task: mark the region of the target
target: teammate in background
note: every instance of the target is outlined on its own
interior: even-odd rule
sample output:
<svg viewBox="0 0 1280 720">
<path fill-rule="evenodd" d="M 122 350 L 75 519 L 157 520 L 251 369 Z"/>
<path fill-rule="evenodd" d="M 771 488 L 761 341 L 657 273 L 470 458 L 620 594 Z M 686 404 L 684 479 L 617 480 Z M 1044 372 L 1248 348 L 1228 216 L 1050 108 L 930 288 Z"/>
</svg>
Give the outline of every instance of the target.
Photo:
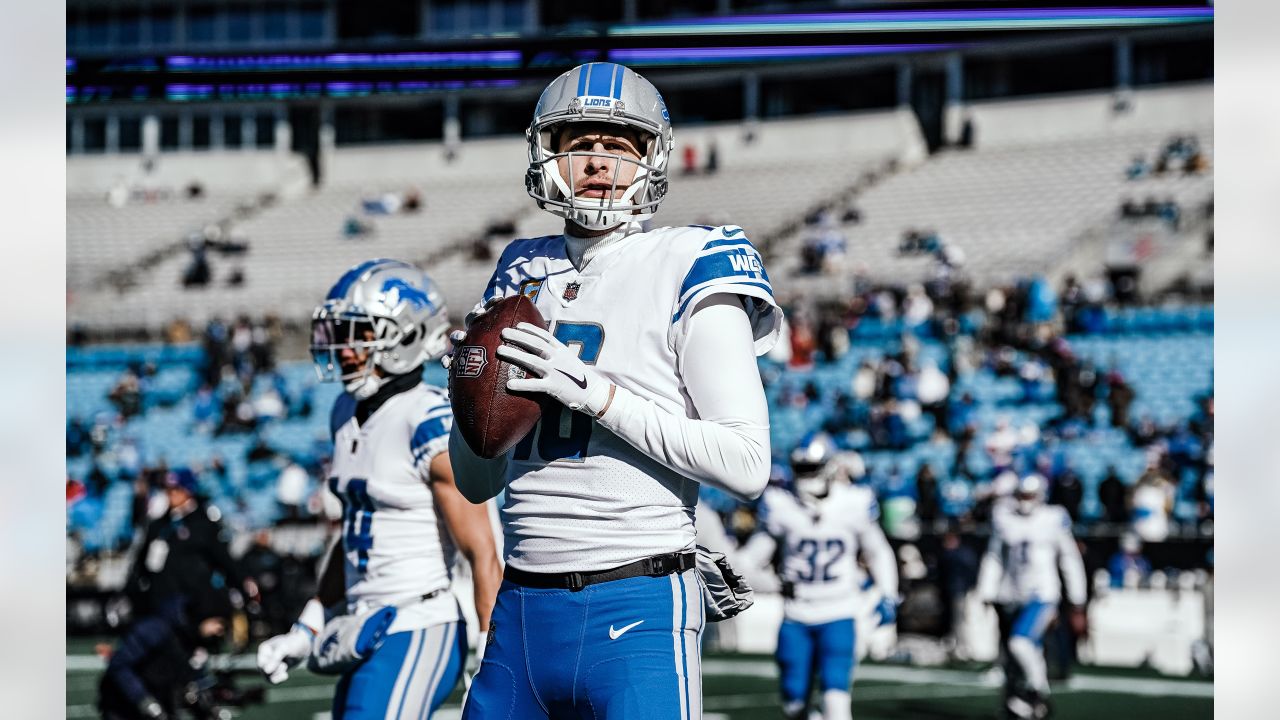
<svg viewBox="0 0 1280 720">
<path fill-rule="evenodd" d="M 898 582 L 895 556 L 878 523 L 879 507 L 871 489 L 852 485 L 836 456 L 836 449 L 830 437 L 820 432 L 802 441 L 790 455 L 794 478 L 789 488 L 771 487 L 764 494 L 760 514 L 763 530 L 779 542 L 784 614 L 777 645 L 784 716 L 790 720 L 805 718 L 815 672 L 822 695 L 821 714 L 825 720 L 848 720 L 851 716 L 850 690 L 855 656 L 855 600 L 860 587 L 857 557 L 860 552 L 883 598 L 876 611 L 881 625 L 896 621 Z"/>
<path fill-rule="evenodd" d="M 994 510 L 992 536 L 979 572 L 978 591 L 984 600 L 995 605 L 999 616 L 1004 649 L 1006 683 L 1005 710 L 1009 716 L 1019 718 L 1047 718 L 1049 686 L 1042 641 L 1047 628 L 1056 618 L 1062 590 L 1058 574 L 1059 566 L 1066 583 L 1067 598 L 1072 607 L 1070 619 L 1076 637 L 1085 635 L 1086 576 L 1083 562 L 1071 531 L 1071 520 L 1063 507 L 1044 505 L 1047 483 L 1041 475 L 1031 474 L 1020 479 L 1011 505 Z"/>
<path fill-rule="evenodd" d="M 755 359 L 776 343 L 782 318 L 759 255 L 738 226 L 641 228 L 665 197 L 672 135 L 667 109 L 653 85 L 627 68 L 607 62 L 576 67 L 550 83 L 537 104 L 530 127 L 527 190 L 541 208 L 565 219 L 565 234 L 514 241 L 504 250 L 475 316 L 491 301 L 519 293 L 532 299 L 550 326 L 548 331 L 528 324 L 506 330 L 499 356 L 528 370 L 528 378 L 510 378 L 508 389 L 546 393 L 541 422 L 520 444 L 496 460 L 480 459 L 456 431 L 448 444 L 461 491 L 475 503 L 506 492 L 502 510 L 507 566 L 494 613 L 494 631 L 463 713 L 468 720 L 565 717 L 684 719 L 701 717 L 700 637 L 705 617 L 695 565 L 694 509 L 702 481 L 746 499 L 758 496 L 767 482 L 770 458 L 767 407 Z"/>
<path fill-rule="evenodd" d="M 336 401 L 331 420 L 335 452 L 327 485 L 344 503 L 343 528 L 322 570 L 318 590 L 290 632 L 265 641 L 258 650 L 258 666 L 276 684 L 311 652 L 312 640 L 325 624 L 326 612 L 356 614 L 392 605 L 397 612 L 383 644 L 358 666 L 340 677 L 333 704 L 334 719 L 429 716 L 446 698 L 460 677 L 467 652 L 466 630 L 457 600 L 449 590 L 456 544 L 472 567 L 476 611 L 482 636 L 487 630 L 501 572 L 486 507 L 468 503 L 456 488 L 447 448 L 452 416 L 446 391 L 422 383 L 422 364 L 444 353 L 448 319 L 435 283 L 409 263 L 383 259 L 357 264 L 340 278 L 313 315 L 312 355 L 322 380 L 342 380 L 346 391 Z"/>
</svg>

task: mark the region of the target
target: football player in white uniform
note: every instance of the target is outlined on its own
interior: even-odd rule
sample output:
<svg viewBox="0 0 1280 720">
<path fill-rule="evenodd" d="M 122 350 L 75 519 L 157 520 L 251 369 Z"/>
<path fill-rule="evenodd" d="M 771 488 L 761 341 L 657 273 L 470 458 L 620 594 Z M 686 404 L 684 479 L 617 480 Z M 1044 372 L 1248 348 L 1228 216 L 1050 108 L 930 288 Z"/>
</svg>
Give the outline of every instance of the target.
<svg viewBox="0 0 1280 720">
<path fill-rule="evenodd" d="M 851 716 L 850 690 L 855 659 L 855 600 L 862 586 L 857 560 L 860 552 L 882 597 L 877 611 L 879 624 L 893 623 L 896 617 L 898 582 L 895 555 L 879 525 L 878 502 L 870 488 L 852 485 L 836 457 L 837 449 L 829 436 L 821 432 L 804 439 L 790 455 L 794 478 L 789 488 L 771 487 L 766 490 L 759 510 L 762 529 L 778 541 L 785 615 L 779 633 L 777 650 L 784 715 L 789 719 L 806 718 L 814 674 L 818 676 L 823 719 L 848 720 Z"/>
<path fill-rule="evenodd" d="M 289 669 L 313 653 L 313 639 L 325 625 L 327 613 L 355 617 L 393 607 L 394 617 L 381 644 L 353 668 L 344 671 L 336 689 L 332 712 L 334 719 L 427 717 L 444 701 L 460 677 L 467 652 L 466 630 L 457 600 L 449 589 L 456 546 L 471 564 L 476 612 L 482 633 L 486 632 L 501 573 L 486 506 L 468 503 L 457 490 L 447 450 L 452 414 L 446 391 L 421 382 L 423 362 L 440 356 L 446 348 L 447 317 L 437 287 L 420 269 L 400 261 L 381 259 L 361 263 L 343 274 L 314 313 L 312 354 L 322 379 L 344 381 L 346 391 L 337 400 L 330 420 L 335 450 L 327 487 L 344 503 L 343 525 L 321 574 L 319 590 L 290 632 L 265 641 L 258 650 L 258 665 L 274 684 L 285 680 Z"/>
<path fill-rule="evenodd" d="M 1019 479 L 1012 503 L 993 508 L 992 535 L 979 571 L 978 592 L 985 601 L 995 605 L 1000 616 L 1005 646 L 1006 712 L 1014 718 L 1042 718 L 1047 716 L 1049 686 L 1042 642 L 1045 631 L 1057 616 L 1062 589 L 1058 573 L 1059 567 L 1066 582 L 1067 598 L 1072 607 L 1070 620 L 1077 635 L 1083 635 L 1085 628 L 1086 576 L 1083 562 L 1071 531 L 1071 519 L 1063 507 L 1043 504 L 1048 484 L 1041 475 L 1032 474 Z"/>
<path fill-rule="evenodd" d="M 666 107 L 654 86 L 624 66 L 591 62 L 559 76 L 542 92 L 529 131 L 528 191 L 541 208 L 566 220 L 563 235 L 515 240 L 504 250 L 480 305 L 521 292 L 534 301 L 550 328 L 523 324 L 505 331 L 500 356 L 528 370 L 528 377 L 509 379 L 507 388 L 549 395 L 537 428 L 505 455 L 489 461 L 475 455 L 456 431 L 450 436 L 450 453 L 463 495 L 477 503 L 506 491 L 501 509 L 507 563 L 488 647 L 463 711 L 467 720 L 566 717 L 685 719 L 701 717 L 700 636 L 705 618 L 695 558 L 694 509 L 702 481 L 744 498 L 757 497 L 766 485 L 770 459 L 767 406 L 755 359 L 777 341 L 782 316 L 758 253 L 738 226 L 641 228 L 665 196 L 672 135 Z"/>
</svg>

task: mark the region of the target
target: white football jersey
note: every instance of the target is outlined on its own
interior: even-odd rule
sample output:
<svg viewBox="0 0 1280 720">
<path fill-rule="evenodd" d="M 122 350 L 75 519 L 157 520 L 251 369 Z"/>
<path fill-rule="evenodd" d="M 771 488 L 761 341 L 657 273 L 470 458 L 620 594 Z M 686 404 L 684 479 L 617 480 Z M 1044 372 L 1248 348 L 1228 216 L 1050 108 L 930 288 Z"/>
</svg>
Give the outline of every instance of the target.
<svg viewBox="0 0 1280 720">
<path fill-rule="evenodd" d="M 836 483 L 825 498 L 814 505 L 806 504 L 791 492 L 777 488 L 766 489 L 761 506 L 760 517 L 764 530 L 778 540 L 781 553 L 781 576 L 793 589 L 793 596 L 784 600 L 784 615 L 787 619 L 807 624 L 818 624 L 854 617 L 858 610 L 856 599 L 861 593 L 863 574 L 856 561 L 859 550 L 859 537 L 866 532 L 878 529 L 879 508 L 874 494 L 869 488 Z"/>
<path fill-rule="evenodd" d="M 778 338 L 781 316 L 759 255 L 739 227 L 664 227 L 631 234 L 603 248 L 579 273 L 568 259 L 563 235 L 514 240 L 504 251 L 485 295 L 485 300 L 521 293 L 532 299 L 558 340 L 579 348 L 580 357 L 610 381 L 671 413 L 697 418 L 678 371 L 691 310 L 705 297 L 719 293 L 742 295 L 755 334 L 757 355 L 767 351 Z M 538 426 L 509 452 L 507 485 L 501 513 L 507 562 L 518 569 L 542 573 L 604 570 L 653 555 L 692 549 L 695 541 L 694 512 L 699 483 L 658 463 L 586 415 L 549 402 Z"/>
<path fill-rule="evenodd" d="M 348 610 L 355 612 L 371 606 L 398 605 L 404 607 L 392 629 L 397 632 L 459 619 L 456 599 L 447 591 L 424 603 L 416 603 L 414 598 L 449 588 L 455 549 L 446 527 L 439 517 L 427 479 L 431 460 L 446 449 L 453 416 L 446 390 L 421 384 L 388 399 L 360 425 L 354 416 L 356 401 L 347 393 L 340 396 L 333 410 L 334 454 L 327 486 L 343 503 L 342 537 Z"/>
<path fill-rule="evenodd" d="M 982 597 L 1004 603 L 1024 603 L 1035 601 L 1054 603 L 1060 600 L 1062 589 L 1058 571 L 1060 566 L 1066 579 L 1069 599 L 1075 604 L 1083 604 L 1086 591 L 1083 563 L 1071 532 L 1071 520 L 1065 509 L 1055 505 L 1040 505 L 1028 514 L 1002 508 L 993 513 L 992 536 L 979 576 L 979 592 Z"/>
</svg>

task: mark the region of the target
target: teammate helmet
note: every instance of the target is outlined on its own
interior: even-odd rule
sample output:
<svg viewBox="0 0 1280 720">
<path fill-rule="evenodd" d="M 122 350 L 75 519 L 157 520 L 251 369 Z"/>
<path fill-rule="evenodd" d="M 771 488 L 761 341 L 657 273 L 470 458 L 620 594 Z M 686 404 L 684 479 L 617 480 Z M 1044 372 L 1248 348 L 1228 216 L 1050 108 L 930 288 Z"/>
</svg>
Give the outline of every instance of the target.
<svg viewBox="0 0 1280 720">
<path fill-rule="evenodd" d="M 834 476 L 832 464 L 838 453 L 838 449 L 830 436 L 822 431 L 806 436 L 792 451 L 790 457 L 791 465 L 794 475 L 794 487 L 803 500 L 821 499 L 829 493 Z"/>
<path fill-rule="evenodd" d="M 421 270 L 409 263 L 390 259 L 373 259 L 354 266 L 342 275 L 313 313 L 311 353 L 321 381 L 341 380 L 348 391 L 360 399 L 371 396 L 384 381 L 373 370 L 380 367 L 386 377 L 404 374 L 443 354 L 447 347 L 448 320 L 442 296 L 434 282 Z M 369 352 L 367 362 L 360 368 L 343 372 L 339 352 L 348 349 Z"/>
<path fill-rule="evenodd" d="M 1044 502 L 1047 491 L 1047 482 L 1044 477 L 1033 472 L 1019 479 L 1015 494 L 1018 510 L 1026 515 Z"/>
<path fill-rule="evenodd" d="M 599 62 L 579 66 L 554 79 L 542 93 L 526 133 L 529 155 L 526 188 L 540 208 L 590 230 L 610 229 L 625 221 L 641 221 L 651 217 L 667 192 L 667 168 L 673 144 L 669 115 L 662 97 L 651 83 L 628 68 L 613 63 Z M 555 132 L 565 124 L 577 122 L 601 122 L 619 125 L 638 131 L 644 140 L 643 157 L 638 161 L 606 153 L 577 151 L 558 153 L 555 146 Z M 572 188 L 572 178 L 562 177 L 558 161 L 567 157 L 570 163 L 575 155 L 605 156 L 613 160 L 637 165 L 634 180 L 619 199 L 612 193 L 603 198 L 578 198 Z M 618 172 L 613 179 L 616 188 Z"/>
</svg>

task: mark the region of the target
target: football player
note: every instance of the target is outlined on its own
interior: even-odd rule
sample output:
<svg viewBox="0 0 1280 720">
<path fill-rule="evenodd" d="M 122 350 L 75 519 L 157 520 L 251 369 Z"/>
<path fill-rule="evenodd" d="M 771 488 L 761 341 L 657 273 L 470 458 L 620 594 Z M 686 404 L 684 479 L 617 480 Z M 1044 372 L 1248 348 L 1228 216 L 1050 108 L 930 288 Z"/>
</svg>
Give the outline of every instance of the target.
<svg viewBox="0 0 1280 720">
<path fill-rule="evenodd" d="M 322 380 L 342 380 L 346 392 L 338 397 L 331 416 L 334 452 L 328 486 L 344 505 L 343 528 L 321 573 L 318 595 L 309 602 L 291 631 L 263 642 L 258 651 L 258 665 L 274 684 L 285 680 L 289 669 L 310 655 L 314 637 L 326 623 L 326 612 L 355 615 L 394 606 L 395 616 L 381 645 L 337 682 L 333 718 L 427 717 L 444 701 L 460 677 L 467 652 L 466 630 L 457 601 L 449 588 L 456 546 L 471 564 L 476 612 L 482 634 L 487 631 L 501 572 L 486 506 L 468 503 L 457 490 L 447 450 L 452 414 L 446 391 L 422 383 L 422 363 L 440 356 L 446 348 L 447 320 L 442 298 L 434 283 L 420 270 L 405 262 L 378 258 L 354 266 L 339 279 L 313 314 L 312 356 Z"/>
<path fill-rule="evenodd" d="M 993 509 L 992 535 L 979 571 L 978 590 L 983 600 L 996 606 L 1000 619 L 1004 650 L 1006 684 L 1005 709 L 1008 716 L 1020 718 L 1047 718 L 1049 686 L 1042 642 L 1045 631 L 1056 618 L 1062 590 L 1058 573 L 1059 567 L 1066 582 L 1067 597 L 1072 607 L 1070 621 L 1077 636 L 1085 634 L 1086 575 L 1083 562 L 1071 531 L 1071 519 L 1063 507 L 1043 504 L 1048 482 L 1037 473 L 1019 479 L 1012 502 Z"/>
<path fill-rule="evenodd" d="M 893 623 L 896 617 L 898 582 L 895 555 L 878 523 L 880 509 L 870 488 L 851 485 L 838 457 L 831 437 L 819 432 L 803 440 L 790 455 L 794 478 L 789 487 L 769 487 L 759 508 L 763 530 L 778 540 L 784 609 L 777 648 L 784 716 L 790 720 L 805 718 L 815 673 L 821 693 L 821 716 L 826 720 L 848 720 L 851 716 L 850 690 L 855 659 L 855 600 L 861 587 L 857 557 L 860 552 L 882 597 L 876 612 L 880 624 Z"/>
<path fill-rule="evenodd" d="M 456 430 L 450 437 L 450 453 L 463 495 L 477 503 L 505 492 L 501 510 L 507 563 L 487 650 L 463 710 L 467 720 L 586 716 L 613 720 L 701 718 L 700 639 L 704 618 L 695 558 L 694 507 L 703 481 L 741 498 L 757 498 L 767 482 L 770 458 L 767 407 L 755 359 L 776 343 L 782 317 L 759 254 L 739 226 L 642 228 L 667 193 L 667 168 L 673 141 L 667 110 L 655 86 L 623 65 L 593 62 L 567 71 L 543 90 L 528 131 L 527 189 L 539 207 L 565 220 L 564 234 L 513 241 L 502 254 L 477 312 L 496 299 L 520 293 L 532 299 L 550 327 L 520 326 L 504 330 L 499 356 L 527 370 L 527 377 L 510 377 L 506 388 L 549 395 L 536 429 L 502 457 L 490 460 L 476 457 Z"/>
</svg>

